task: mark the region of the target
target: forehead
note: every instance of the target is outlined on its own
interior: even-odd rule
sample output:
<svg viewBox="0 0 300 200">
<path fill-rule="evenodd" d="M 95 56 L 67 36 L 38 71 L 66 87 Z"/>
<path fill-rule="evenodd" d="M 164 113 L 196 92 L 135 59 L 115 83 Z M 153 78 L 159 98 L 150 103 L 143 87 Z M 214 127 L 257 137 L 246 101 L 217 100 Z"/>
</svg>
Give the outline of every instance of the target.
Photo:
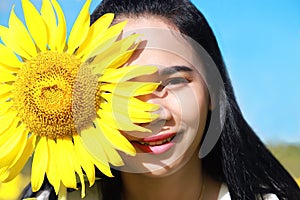
<svg viewBox="0 0 300 200">
<path fill-rule="evenodd" d="M 189 63 L 200 63 L 194 60 L 197 58 L 196 53 L 192 46 L 189 42 L 188 37 L 179 32 L 175 25 L 171 24 L 168 20 L 158 17 L 151 16 L 152 17 L 125 18 L 121 18 L 120 20 L 127 20 L 128 22 L 124 29 L 122 37 L 125 37 L 134 33 L 140 34 L 139 39 L 141 42 L 137 50 L 142 50 L 146 53 L 150 55 L 154 55 L 160 53 L 165 56 L 172 55 L 178 57 L 187 61 L 193 61 Z"/>
</svg>

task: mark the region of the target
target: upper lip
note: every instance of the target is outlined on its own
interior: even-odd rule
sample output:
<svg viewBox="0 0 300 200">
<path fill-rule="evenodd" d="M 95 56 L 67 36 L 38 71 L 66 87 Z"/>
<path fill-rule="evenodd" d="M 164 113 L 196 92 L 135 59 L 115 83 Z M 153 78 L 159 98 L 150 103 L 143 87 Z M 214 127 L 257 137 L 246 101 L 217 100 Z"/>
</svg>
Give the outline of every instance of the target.
<svg viewBox="0 0 300 200">
<path fill-rule="evenodd" d="M 163 133 L 165 134 L 158 135 L 154 135 L 146 137 L 141 139 L 142 142 L 152 142 L 161 141 L 167 139 L 176 135 L 176 133 Z"/>
</svg>

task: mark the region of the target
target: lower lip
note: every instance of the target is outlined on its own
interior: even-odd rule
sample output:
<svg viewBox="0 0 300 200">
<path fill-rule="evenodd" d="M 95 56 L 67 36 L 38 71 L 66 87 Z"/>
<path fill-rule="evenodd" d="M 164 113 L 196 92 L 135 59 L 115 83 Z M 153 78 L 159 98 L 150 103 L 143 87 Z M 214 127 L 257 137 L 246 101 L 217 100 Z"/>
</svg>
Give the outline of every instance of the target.
<svg viewBox="0 0 300 200">
<path fill-rule="evenodd" d="M 175 143 L 171 142 L 167 142 L 167 143 L 161 145 L 151 146 L 143 145 L 139 143 L 135 142 L 134 141 L 134 146 L 138 147 L 140 149 L 144 152 L 147 153 L 160 154 L 164 153 L 170 149 Z"/>
</svg>

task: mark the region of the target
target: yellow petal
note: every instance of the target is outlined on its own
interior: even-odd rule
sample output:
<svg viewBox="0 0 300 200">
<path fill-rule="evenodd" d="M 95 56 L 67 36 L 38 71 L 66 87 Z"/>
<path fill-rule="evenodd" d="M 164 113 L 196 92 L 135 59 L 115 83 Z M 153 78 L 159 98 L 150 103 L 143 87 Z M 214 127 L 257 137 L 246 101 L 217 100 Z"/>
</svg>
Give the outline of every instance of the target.
<svg viewBox="0 0 300 200">
<path fill-rule="evenodd" d="M 72 166 L 72 161 L 69 155 L 70 154 L 70 150 L 73 150 L 72 145 L 73 145 L 72 141 L 68 138 L 63 138 L 65 139 L 57 139 L 57 150 L 59 153 L 57 163 L 61 172 L 61 179 L 63 184 L 67 187 L 76 189 L 77 186 L 75 173 L 74 168 L 73 164 Z"/>
<path fill-rule="evenodd" d="M 137 123 L 144 123 L 149 122 L 157 118 L 158 116 L 157 114 L 151 113 L 148 111 L 153 111 L 159 109 L 159 105 L 152 104 L 153 108 L 149 106 L 151 106 L 151 104 L 143 103 L 137 100 L 133 101 L 131 101 L 132 97 L 126 96 L 126 92 L 125 95 L 117 95 L 115 91 L 113 92 L 115 93 L 104 93 L 101 95 L 108 103 L 102 103 L 101 106 L 101 110 L 98 111 L 98 114 L 101 115 L 100 118 L 104 118 L 103 114 L 104 115 L 109 115 L 110 111 L 115 120 L 118 124 L 125 124 L 126 122 Z M 144 108 L 141 107 L 145 105 L 145 106 L 148 106 Z M 127 128 L 129 128 L 128 125 Z M 141 130 L 140 127 L 139 130 Z M 104 116 L 107 117 L 109 116 Z"/>
<path fill-rule="evenodd" d="M 67 200 L 67 188 L 62 184 L 61 184 L 59 189 L 58 196 L 57 200 Z"/>
<path fill-rule="evenodd" d="M 99 126 L 109 143 L 107 144 L 111 143 L 115 148 L 124 152 L 127 154 L 131 155 L 135 155 L 135 150 L 131 143 L 117 130 L 110 127 L 105 123 L 101 123 L 100 119 L 97 119 L 97 125 Z"/>
<path fill-rule="evenodd" d="M 94 56 L 104 52 L 104 51 L 114 43 L 121 33 L 127 22 L 125 21 L 123 22 L 122 22 L 110 27 L 105 33 L 103 37 L 99 38 L 95 38 L 97 39 L 91 43 L 90 48 L 87 48 L 84 53 L 83 60 L 86 60 Z"/>
<path fill-rule="evenodd" d="M 91 126 L 91 127 L 84 129 L 81 133 L 80 132 L 82 141 L 85 146 L 86 150 L 91 153 L 91 155 L 98 160 L 103 163 L 108 165 L 108 161 L 104 151 L 103 152 L 103 148 L 102 144 L 103 142 L 99 136 L 99 134 L 102 134 L 102 132 L 96 132 L 96 130 L 95 128 Z"/>
<path fill-rule="evenodd" d="M 100 118 L 102 122 L 102 123 L 106 123 L 109 127 L 119 130 L 123 130 L 122 127 L 119 126 L 116 122 L 113 114 L 106 110 L 107 111 L 102 112 L 103 110 L 104 109 L 100 109 L 96 112 L 99 112 L 97 113 Z"/>
<path fill-rule="evenodd" d="M 5 27 L 1 25 L 0 26 L 0 37 L 1 39 L 2 34 L 6 32 L 8 29 Z"/>
<path fill-rule="evenodd" d="M 9 24 L 9 31 L 12 37 L 17 46 L 19 44 L 23 51 L 27 51 L 25 52 L 32 57 L 37 55 L 37 53 L 35 45 L 30 36 L 26 28 L 22 22 L 16 15 L 14 11 L 14 9 L 13 8 L 10 15 Z M 24 58 L 29 59 L 31 58 L 26 56 L 26 57 Z M 23 57 L 23 54 L 19 54 L 17 51 L 17 53 Z M 6 45 L 10 47 L 12 46 L 8 45 Z"/>
<path fill-rule="evenodd" d="M 10 108 L 12 107 L 13 103 L 14 102 L 0 102 L 0 116 L 1 116 L 7 113 Z M 0 134 L 1 136 L 1 131 Z"/>
<path fill-rule="evenodd" d="M 116 107 L 115 109 L 111 110 L 109 106 L 108 108 L 103 108 L 98 110 L 97 113 L 103 121 L 111 122 L 112 120 L 120 130 L 129 131 L 134 131 L 149 132 L 151 131 L 147 129 L 137 125 L 133 123 L 129 116 L 129 114 L 125 114 L 121 112 L 116 111 L 116 110 L 121 107 Z"/>
<path fill-rule="evenodd" d="M 143 101 L 134 97 L 131 97 L 129 103 L 129 109 L 140 109 L 144 111 L 152 112 L 158 110 L 160 107 L 160 105 L 146 102 Z"/>
<path fill-rule="evenodd" d="M 92 158 L 94 163 L 101 172 L 108 176 L 112 176 L 111 172 L 109 167 L 108 160 L 105 153 L 103 149 L 103 145 L 101 140 L 98 135 L 103 133 L 97 133 L 95 128 L 94 127 L 90 127 L 81 131 L 81 140 L 86 150 L 88 151 Z"/>
<path fill-rule="evenodd" d="M 54 30 L 52 31 L 55 31 L 55 39 L 56 41 L 55 46 L 55 50 L 57 50 L 59 52 L 63 52 L 64 49 L 66 44 L 66 36 L 67 32 L 66 27 L 66 23 L 64 14 L 60 6 L 56 0 L 51 0 L 52 3 L 56 13 L 57 14 L 58 24 L 57 28 Z"/>
<path fill-rule="evenodd" d="M 97 21 L 93 23 L 89 30 L 87 37 L 86 37 L 84 42 L 81 44 L 76 53 L 79 56 L 77 57 L 81 57 L 85 54 L 87 49 L 92 49 L 90 48 L 94 45 L 93 41 L 98 40 L 100 40 L 96 38 L 101 38 L 108 28 L 112 21 L 114 17 L 114 14 L 110 13 L 105 13 L 107 14 L 102 15 Z"/>
<path fill-rule="evenodd" d="M 19 140 L 19 141 L 12 152 L 11 151 L 9 157 L 7 160 L 5 159 L 7 163 L 11 163 L 10 164 L 9 166 L 11 167 L 15 165 L 21 157 L 26 147 L 29 131 L 27 130 L 25 126 L 22 127 L 23 131 L 23 132 Z M 12 133 L 11 137 L 14 137 Z M 18 136 L 15 137 L 18 138 Z M 5 165 L 4 162 L 3 165 Z M 18 128 L 20 128 L 19 126 Z M 17 134 L 16 132 L 15 134 Z"/>
<path fill-rule="evenodd" d="M 14 88 L 14 86 L 6 84 L 0 84 L 0 97 L 2 97 L 6 95 L 6 94 L 11 92 Z"/>
<path fill-rule="evenodd" d="M 139 117 L 125 116 L 119 113 L 117 114 L 116 115 L 121 115 L 121 117 L 119 116 L 117 116 L 117 118 L 114 113 L 112 114 L 110 110 L 105 109 L 104 111 L 103 109 L 98 111 L 98 115 L 102 117 L 101 118 L 102 123 L 104 123 L 109 127 L 113 129 L 116 129 L 126 131 L 135 131 L 148 132 L 152 132 L 148 129 L 144 128 L 141 126 L 134 124 L 135 123 L 148 123 L 158 118 L 159 115 L 151 114 L 147 113 L 145 114 L 143 113 L 142 117 Z M 129 120 L 120 121 L 116 122 L 116 118 L 122 119 L 122 117 L 127 118 L 125 117 L 130 118 L 131 123 L 127 123 L 128 121 Z"/>
<path fill-rule="evenodd" d="M 158 115 L 153 115 L 149 113 L 145 112 L 130 112 L 130 119 L 135 123 L 149 123 L 154 120 L 158 118 L 160 116 Z"/>
<path fill-rule="evenodd" d="M 7 166 L 14 165 L 14 161 L 19 158 L 17 156 L 19 152 L 22 152 L 25 146 L 27 138 L 28 131 L 26 130 L 25 126 L 22 125 L 17 128 L 14 128 L 14 131 L 11 132 L 11 134 L 9 138 L 7 138 L 5 142 L 1 141 L 0 152 L 1 152 L 0 159 L 0 168 Z"/>
<path fill-rule="evenodd" d="M 46 25 L 47 30 L 48 34 L 48 44 L 50 48 L 50 49 L 55 47 L 55 31 L 57 27 L 56 24 L 56 16 L 52 5 L 49 0 L 44 0 L 42 1 L 41 14 L 42 18 L 43 18 Z"/>
<path fill-rule="evenodd" d="M 151 90 L 147 87 L 146 87 L 146 91 L 144 86 L 141 88 L 135 91 L 134 94 L 132 94 L 129 100 L 128 107 L 128 112 L 131 120 L 135 123 L 148 123 L 158 118 L 159 116 L 158 114 L 152 113 L 155 111 L 159 109 L 160 107 L 160 105 L 155 104 L 142 101 L 134 96 L 142 95 L 147 94 L 147 92 L 151 93 L 153 91 L 152 90 L 156 89 L 155 85 L 154 86 Z M 140 90 L 144 90 L 144 94 L 141 93 Z M 146 82 L 146 86 L 147 86 L 147 83 Z M 158 84 L 156 85 L 157 87 L 158 85 Z"/>
<path fill-rule="evenodd" d="M 133 82 L 123 82 L 107 84 L 101 86 L 100 89 L 103 91 L 107 91 L 112 93 L 116 95 L 125 96 L 138 96 L 142 95 L 149 94 L 155 91 L 157 87 L 158 87 L 160 83 L 142 82 L 135 82 L 131 81 Z"/>
<path fill-rule="evenodd" d="M 47 138 L 45 137 L 41 137 L 37 144 L 34 155 L 32 164 L 31 175 L 31 182 L 33 191 L 38 191 L 43 183 L 46 170 L 48 162 L 48 151 Z"/>
<path fill-rule="evenodd" d="M 76 136 L 73 136 L 74 143 L 74 147 L 75 155 L 77 155 L 80 163 L 81 163 L 82 167 L 85 172 L 91 186 L 94 184 L 95 180 L 95 169 L 93 164 L 89 158 L 90 156 L 85 149 L 82 144 L 80 139 L 78 135 L 74 135 Z"/>
<path fill-rule="evenodd" d="M 23 58 L 30 60 L 32 56 L 23 48 L 23 44 L 25 44 L 29 41 L 27 40 L 22 41 L 22 37 L 26 35 L 24 35 L 18 34 L 20 33 L 13 29 L 12 31 L 6 27 L 0 26 L 1 32 L 1 38 L 5 45 L 10 48 L 19 55 Z M 30 48 L 29 46 L 28 48 Z"/>
<path fill-rule="evenodd" d="M 5 132 L 2 132 L 0 135 L 0 146 L 4 145 L 11 137 L 11 135 L 15 133 L 17 126 L 20 123 L 19 120 L 15 120 L 10 126 L 10 127 L 5 130 Z"/>
<path fill-rule="evenodd" d="M 53 186 L 56 193 L 57 195 L 60 187 L 60 182 L 61 172 L 59 168 L 57 163 L 60 155 L 59 156 L 60 152 L 58 152 L 57 145 L 55 141 L 51 139 L 48 139 L 48 153 L 49 158 L 46 172 L 47 176 L 48 179 L 51 185 Z"/>
<path fill-rule="evenodd" d="M 136 46 L 135 48 L 134 46 L 134 49 L 129 50 L 122 54 L 121 54 L 115 58 L 115 59 L 111 61 L 107 67 L 110 68 L 118 68 L 126 63 L 135 51 Z"/>
<path fill-rule="evenodd" d="M 159 109 L 160 105 L 154 104 L 149 103 L 141 101 L 140 100 L 135 98 L 131 98 L 129 102 L 129 115 L 131 120 L 135 123 L 148 123 L 158 118 L 160 116 L 157 114 L 151 113 L 154 111 L 158 109 Z"/>
<path fill-rule="evenodd" d="M 17 73 L 20 69 L 21 68 L 17 68 L 2 64 L 0 64 L 0 70 L 9 71 L 7 72 Z"/>
<path fill-rule="evenodd" d="M 17 112 L 13 110 L 9 110 L 6 114 L 0 117 L 0 125 L 1 123 L 0 130 L 0 135 L 4 134 L 2 133 L 4 132 L 9 128 L 10 128 L 14 121 L 19 121 L 16 117 L 18 113 Z M 1 143 L 3 141 L 0 141 L 0 145 Z"/>
<path fill-rule="evenodd" d="M 117 151 L 114 147 L 114 146 L 111 145 L 110 142 L 107 141 L 107 139 L 105 140 L 108 142 L 104 143 L 103 142 L 104 151 L 105 149 L 105 154 L 106 154 L 108 158 L 108 162 L 112 164 L 110 165 L 117 166 L 123 166 L 124 164 L 123 160 L 122 159 Z M 101 137 L 104 138 L 103 134 Z M 131 154 L 133 153 L 131 152 L 130 152 Z"/>
<path fill-rule="evenodd" d="M 84 198 L 85 196 L 85 183 L 84 176 L 82 172 L 82 171 L 78 171 L 76 170 L 77 173 L 80 179 L 81 185 L 82 185 L 81 192 L 81 198 Z M 78 157 L 73 157 L 76 158 Z M 81 170 L 81 168 L 79 169 Z"/>
<path fill-rule="evenodd" d="M 4 179 L 7 178 L 9 174 L 8 169 L 8 167 L 2 167 L 4 168 L 0 168 L 0 181 L 6 180 Z"/>
<path fill-rule="evenodd" d="M 94 70 L 98 71 L 100 70 L 96 68 L 99 68 L 101 69 L 103 65 L 105 66 L 109 66 L 117 60 L 125 58 L 129 58 L 123 55 L 126 55 L 126 51 L 130 50 L 131 47 L 137 47 L 133 45 L 135 44 L 135 42 L 140 35 L 138 34 L 134 34 L 113 43 L 111 42 L 117 38 L 113 37 L 109 38 L 108 40 L 103 40 L 105 41 L 102 45 L 100 41 L 99 44 L 88 56 L 88 58 L 91 57 L 96 56 L 91 64 L 91 66 L 96 66 Z M 127 60 L 124 59 L 124 64 Z M 109 46 L 106 45 L 111 45 Z"/>
<path fill-rule="evenodd" d="M 115 166 L 120 166 L 124 165 L 122 159 L 116 150 L 111 141 L 110 142 L 106 136 L 105 138 L 105 133 L 103 132 L 107 130 L 103 129 L 102 130 L 101 122 L 103 121 L 99 120 L 95 120 L 94 123 L 95 128 L 98 133 L 99 140 L 103 141 L 102 144 L 104 151 L 109 162 L 110 163 Z M 132 145 L 130 144 L 128 144 L 132 147 L 130 148 L 124 148 L 126 152 L 129 149 L 129 152 L 135 154 L 135 151 Z M 113 129 L 109 128 L 108 131 L 109 131 Z M 109 133 L 106 134 L 110 134 L 110 131 Z M 117 133 L 120 134 L 120 132 Z"/>
<path fill-rule="evenodd" d="M 78 175 L 82 186 L 81 191 L 81 197 L 83 198 L 85 195 L 85 187 L 84 176 L 81 167 L 81 162 L 79 157 L 78 154 L 75 153 L 75 144 L 70 140 L 72 142 L 68 142 L 71 144 L 65 146 L 68 153 L 71 164 L 73 167 L 75 171 Z"/>
<path fill-rule="evenodd" d="M 0 83 L 2 83 L 14 81 L 16 80 L 16 76 L 14 75 L 13 75 L 6 70 L 4 70 L 0 68 Z"/>
<path fill-rule="evenodd" d="M 138 76 L 150 74 L 152 74 L 157 71 L 157 67 L 151 66 L 128 66 L 124 67 L 116 69 L 109 69 L 105 70 L 105 72 L 99 79 L 99 81 L 106 82 L 114 83 L 122 81 L 122 82 L 125 81 L 129 80 Z"/>
<path fill-rule="evenodd" d="M 15 178 L 21 171 L 29 158 L 31 156 L 35 146 L 36 136 L 32 135 L 27 139 L 27 143 L 24 150 L 22 154 L 18 160 L 15 164 L 15 165 L 9 168 L 9 172 L 5 178 L 4 176 L 2 182 L 8 182 Z"/>
<path fill-rule="evenodd" d="M 12 50 L 7 47 L 3 46 L 5 45 L 0 44 L 0 65 L 8 66 L 14 68 L 18 68 L 18 69 L 22 67 L 23 66 L 23 62 L 21 62 L 13 52 Z"/>
<path fill-rule="evenodd" d="M 2 103 L 3 102 L 7 102 L 11 97 L 11 96 L 8 92 L 7 94 L 0 97 L 0 102 Z"/>
<path fill-rule="evenodd" d="M 90 23 L 90 18 L 89 9 L 91 1 L 92 0 L 87 0 L 82 9 L 73 26 L 69 36 L 68 43 L 68 50 L 67 52 L 72 55 L 76 48 L 78 48 L 85 39 L 86 38 L 89 31 Z"/>
<path fill-rule="evenodd" d="M 92 156 L 91 155 L 91 159 L 92 161 L 99 170 L 105 175 L 109 177 L 113 177 L 112 172 L 111 174 L 111 170 L 109 166 L 110 165 L 105 164 L 102 162 L 96 159 Z"/>
<path fill-rule="evenodd" d="M 25 20 L 29 31 L 36 44 L 41 51 L 46 51 L 48 40 L 47 42 L 48 34 L 47 36 L 47 31 L 45 23 L 43 19 L 32 3 L 28 0 L 22 0 L 22 4 L 24 15 Z"/>
<path fill-rule="evenodd" d="M 128 105 L 127 105 L 119 100 L 119 106 L 112 106 L 108 104 L 104 104 L 101 106 L 101 110 L 98 111 L 99 116 L 101 116 L 101 118 L 106 121 L 106 119 L 103 119 L 105 117 L 112 120 L 115 120 L 121 130 L 128 130 L 132 131 L 132 129 L 136 129 L 140 131 L 144 131 L 149 132 L 149 130 L 134 124 L 139 123 L 148 123 L 158 118 L 159 115 L 146 111 L 143 109 L 135 108 L 129 101 Z M 157 108 L 160 106 L 152 105 Z M 127 123 L 131 123 L 131 125 L 129 124 L 125 124 Z M 129 108 L 124 108 L 126 106 Z M 111 112 L 111 114 L 108 113 Z"/>
</svg>

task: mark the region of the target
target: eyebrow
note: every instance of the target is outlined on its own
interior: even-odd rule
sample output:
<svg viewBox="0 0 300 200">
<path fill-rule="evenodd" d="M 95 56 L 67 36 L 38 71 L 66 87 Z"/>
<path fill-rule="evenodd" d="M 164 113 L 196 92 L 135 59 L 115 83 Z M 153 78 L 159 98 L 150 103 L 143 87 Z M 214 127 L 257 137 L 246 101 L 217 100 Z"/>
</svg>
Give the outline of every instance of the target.
<svg viewBox="0 0 300 200">
<path fill-rule="evenodd" d="M 186 66 L 172 66 L 170 67 L 169 67 L 162 69 L 161 74 L 162 76 L 166 76 L 171 75 L 178 72 L 191 72 L 194 70 Z"/>
</svg>

